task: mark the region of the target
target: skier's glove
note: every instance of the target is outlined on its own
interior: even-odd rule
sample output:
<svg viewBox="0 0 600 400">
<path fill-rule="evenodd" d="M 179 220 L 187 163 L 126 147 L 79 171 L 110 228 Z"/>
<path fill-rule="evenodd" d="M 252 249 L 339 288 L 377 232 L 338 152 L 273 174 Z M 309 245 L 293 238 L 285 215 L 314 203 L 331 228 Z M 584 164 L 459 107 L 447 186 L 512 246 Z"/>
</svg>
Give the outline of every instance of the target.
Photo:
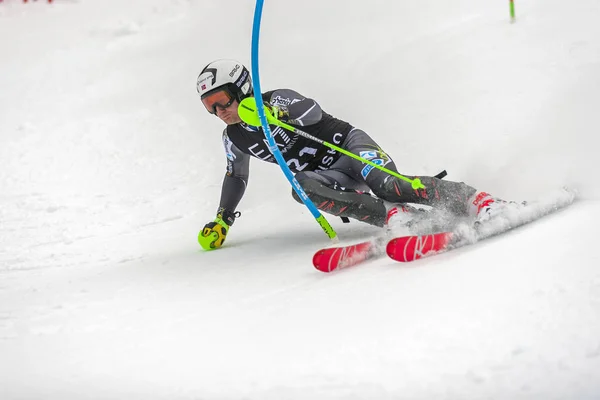
<svg viewBox="0 0 600 400">
<path fill-rule="evenodd" d="M 235 219 L 241 215 L 239 212 L 233 213 L 229 211 L 220 209 L 214 221 L 206 224 L 198 236 L 198 242 L 204 250 L 213 250 L 221 247 L 224 242 L 230 226 L 234 223 Z"/>
<path fill-rule="evenodd" d="M 271 115 L 276 119 L 284 122 L 288 120 L 289 120 L 289 112 L 287 107 L 285 106 L 273 106 L 268 103 L 269 102 L 264 102 L 265 111 L 266 113 Z"/>
</svg>

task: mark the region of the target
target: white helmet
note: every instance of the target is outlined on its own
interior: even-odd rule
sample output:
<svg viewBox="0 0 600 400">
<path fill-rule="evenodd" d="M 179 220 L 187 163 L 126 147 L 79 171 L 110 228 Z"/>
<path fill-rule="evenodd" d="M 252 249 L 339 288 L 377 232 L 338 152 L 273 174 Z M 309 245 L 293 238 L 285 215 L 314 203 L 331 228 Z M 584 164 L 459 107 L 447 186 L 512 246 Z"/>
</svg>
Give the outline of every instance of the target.
<svg viewBox="0 0 600 400">
<path fill-rule="evenodd" d="M 197 90 L 203 101 L 210 95 L 223 90 L 233 99 L 240 101 L 244 98 L 252 95 L 252 85 L 250 73 L 244 65 L 234 60 L 224 59 L 220 59 L 212 62 L 203 68 L 197 79 Z M 205 104 L 209 112 L 214 112 L 214 105 Z M 216 104 L 218 105 L 225 106 L 224 104 Z"/>
</svg>

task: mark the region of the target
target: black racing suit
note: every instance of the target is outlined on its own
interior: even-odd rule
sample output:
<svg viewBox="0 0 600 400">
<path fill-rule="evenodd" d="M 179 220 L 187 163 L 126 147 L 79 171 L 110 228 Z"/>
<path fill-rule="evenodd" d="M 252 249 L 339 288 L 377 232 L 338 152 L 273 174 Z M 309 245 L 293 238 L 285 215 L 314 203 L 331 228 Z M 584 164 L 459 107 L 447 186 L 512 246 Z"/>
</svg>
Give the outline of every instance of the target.
<svg viewBox="0 0 600 400">
<path fill-rule="evenodd" d="M 325 146 L 272 124 L 271 129 L 274 138 L 287 164 L 309 197 L 319 209 L 334 215 L 353 218 L 378 226 L 383 226 L 386 218 L 386 209 L 383 200 L 393 203 L 415 203 L 445 208 L 457 215 L 467 215 L 467 199 L 475 193 L 475 189 L 463 183 L 445 181 L 432 177 L 419 177 L 426 189 L 413 190 L 410 184 L 362 162 L 341 154 Z M 280 89 L 264 93 L 263 100 L 284 110 L 288 116 L 283 121 L 303 131 L 396 172 L 396 166 L 387 153 L 382 150 L 372 138 L 363 131 L 324 112 L 316 102 L 290 89 Z M 227 170 L 223 183 L 219 209 L 233 213 L 241 200 L 248 181 L 250 156 L 267 162 L 276 163 L 275 157 L 270 153 L 262 129 L 241 123 L 227 126 L 223 133 L 223 140 L 227 157 Z M 293 190 L 294 199 L 300 200 Z"/>
</svg>

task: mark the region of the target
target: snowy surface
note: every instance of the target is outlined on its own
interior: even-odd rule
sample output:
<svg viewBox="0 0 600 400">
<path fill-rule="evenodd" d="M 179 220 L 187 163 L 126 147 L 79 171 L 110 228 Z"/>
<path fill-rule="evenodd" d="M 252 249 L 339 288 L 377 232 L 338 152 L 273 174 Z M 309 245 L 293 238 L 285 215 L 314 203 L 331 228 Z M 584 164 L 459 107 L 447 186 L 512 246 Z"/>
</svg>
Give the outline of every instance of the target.
<svg viewBox="0 0 600 400">
<path fill-rule="evenodd" d="M 596 0 L 516 0 L 517 22 L 511 25 L 507 1 L 276 0 L 266 2 L 261 43 L 261 72 L 263 88 L 289 87 L 318 100 L 325 110 L 372 134 L 405 174 L 433 174 L 447 168 L 449 176 L 510 200 L 541 199 L 564 184 L 580 192 L 579 198 L 571 207 L 507 234 L 405 267 L 384 259 L 326 276 L 310 266 L 313 252 L 329 243 L 310 214 L 291 198 L 289 185 L 277 167 L 253 161 L 249 189 L 239 208 L 243 214 L 232 229 L 223 250 L 205 253 L 196 244 L 197 231 L 215 215 L 225 163 L 220 137 L 223 124 L 205 112 L 195 92 L 196 75 L 209 60 L 225 57 L 250 62 L 250 36 L 254 2 L 245 0 L 56 0 L 53 4 L 3 0 L 0 9 L 0 399 L 600 399 L 600 294 L 598 140 L 600 125 L 600 3 Z M 349 243 L 377 233 L 373 227 L 329 218 L 343 240 Z"/>
</svg>

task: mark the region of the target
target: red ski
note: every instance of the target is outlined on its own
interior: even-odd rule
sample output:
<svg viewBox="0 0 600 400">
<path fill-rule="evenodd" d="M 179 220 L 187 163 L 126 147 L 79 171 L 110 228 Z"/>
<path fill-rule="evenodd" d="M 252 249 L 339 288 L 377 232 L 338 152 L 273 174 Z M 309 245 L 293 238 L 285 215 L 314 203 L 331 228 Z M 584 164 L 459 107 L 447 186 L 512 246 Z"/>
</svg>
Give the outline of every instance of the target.
<svg viewBox="0 0 600 400">
<path fill-rule="evenodd" d="M 384 246 L 388 256 L 393 260 L 401 262 L 411 262 L 426 257 L 460 247 L 472 244 L 529 223 L 572 204 L 576 195 L 568 189 L 563 189 L 555 194 L 553 199 L 547 199 L 543 202 L 528 203 L 526 207 L 518 206 L 505 215 L 500 215 L 483 223 L 476 224 L 470 228 L 470 235 L 465 235 L 464 229 L 456 229 L 455 232 L 445 231 L 437 233 L 399 237 L 390 239 L 385 247 L 386 238 L 382 237 L 353 245 L 323 249 L 318 251 L 313 258 L 313 264 L 319 271 L 328 272 L 358 264 L 362 262 L 380 255 Z"/>
<path fill-rule="evenodd" d="M 380 238 L 351 245 L 321 249 L 314 254 L 313 259 L 313 264 L 318 271 L 328 272 L 356 265 L 372 258 L 382 253 L 381 249 L 385 243 L 386 238 Z M 423 257 L 445 251 L 452 242 L 453 233 L 449 232 L 444 232 L 435 234 L 408 236 L 393 238 L 387 242 L 386 251 L 389 257 L 397 261 L 406 262 L 417 260 Z"/>
<path fill-rule="evenodd" d="M 377 252 L 377 240 L 371 240 L 352 245 L 327 248 L 317 251 L 313 257 L 313 264 L 318 271 L 327 272 L 331 272 L 335 270 L 349 267 L 362 262 L 374 256 Z"/>
<path fill-rule="evenodd" d="M 424 257 L 442 252 L 448 249 L 448 245 L 452 243 L 452 239 L 454 235 L 451 231 L 432 234 L 409 236 L 394 238 L 389 241 L 386 247 L 386 251 L 389 257 L 397 261 L 404 262 L 410 262 Z"/>
</svg>

